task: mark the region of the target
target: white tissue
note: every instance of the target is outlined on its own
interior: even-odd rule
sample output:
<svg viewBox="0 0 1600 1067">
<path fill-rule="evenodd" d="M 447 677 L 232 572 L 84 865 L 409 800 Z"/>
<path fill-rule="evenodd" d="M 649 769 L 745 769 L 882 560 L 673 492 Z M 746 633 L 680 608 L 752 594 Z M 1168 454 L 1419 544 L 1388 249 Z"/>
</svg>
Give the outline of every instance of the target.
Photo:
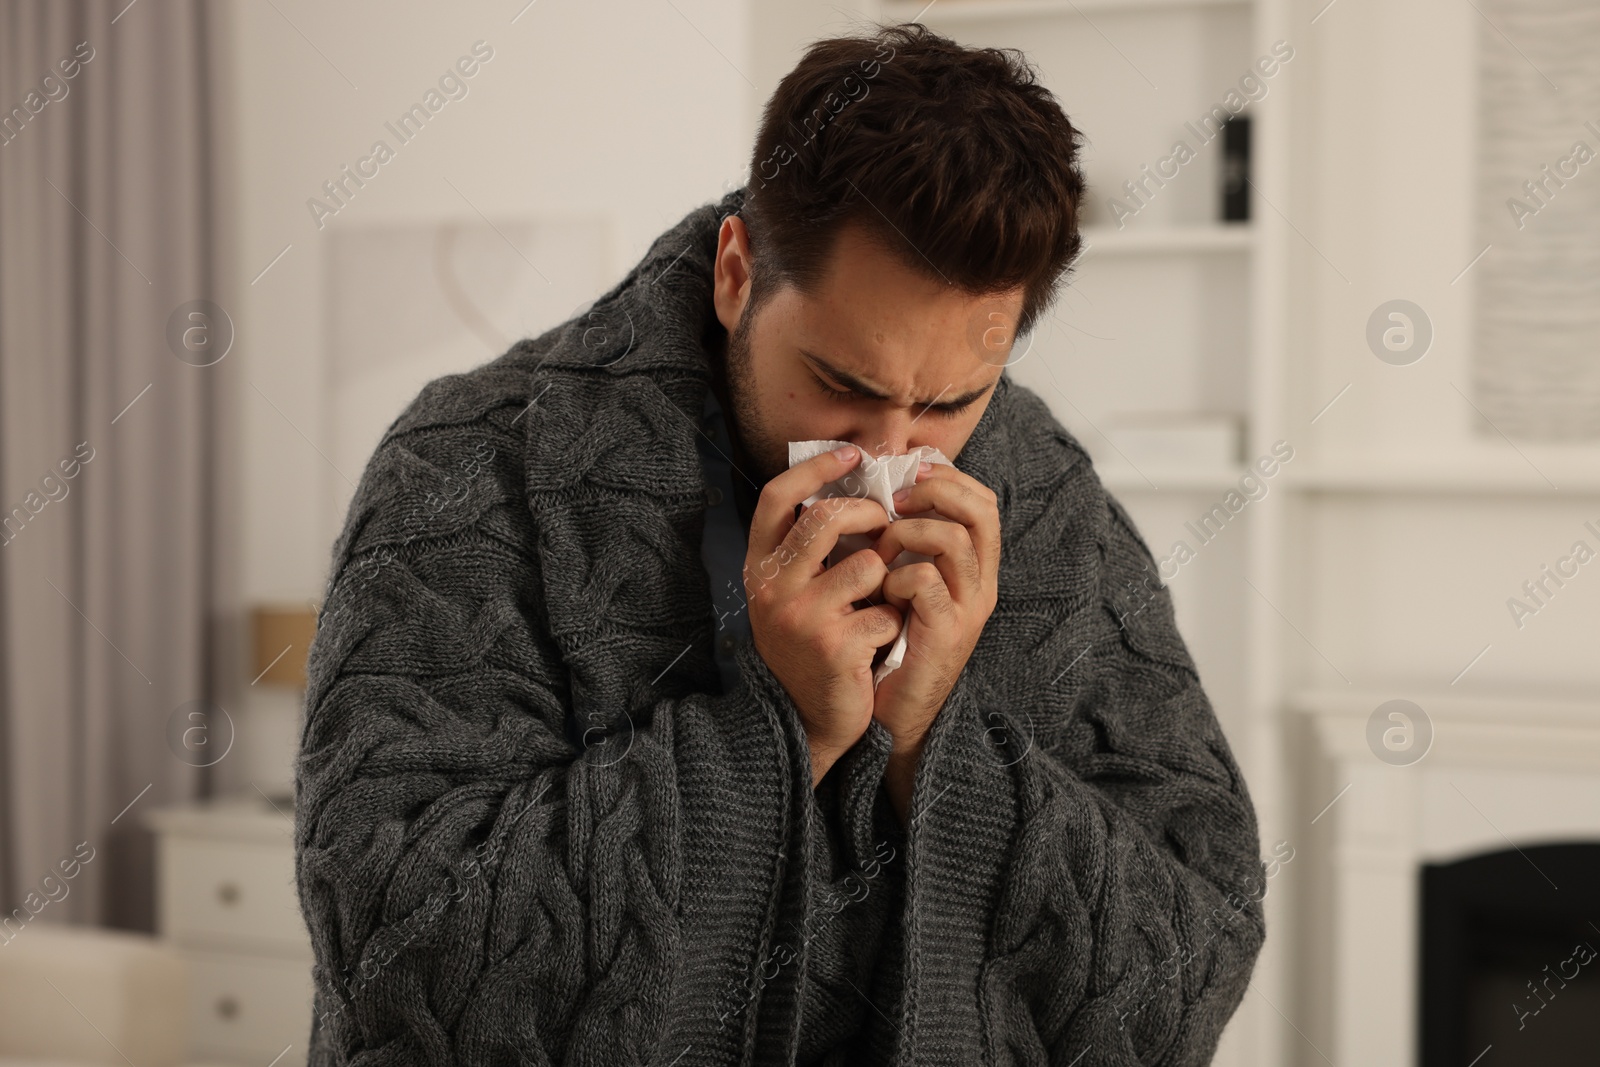
<svg viewBox="0 0 1600 1067">
<path fill-rule="evenodd" d="M 807 507 L 821 499 L 846 496 L 873 499 L 885 508 L 891 523 L 901 517 L 894 508 L 893 493 L 914 484 L 920 461 L 954 465 L 937 447 L 921 446 L 907 453 L 876 457 L 871 456 L 857 446 L 861 456 L 858 465 L 841 478 L 827 484 L 801 502 Z M 853 443 L 837 440 L 789 441 L 789 467 L 824 453 Z M 874 672 L 874 687 L 902 664 L 906 649 L 908 620 L 903 620 L 901 631 L 886 657 Z M 842 534 L 828 558 L 829 567 L 859 550 L 872 547 L 874 539 L 866 534 Z M 891 570 L 912 562 L 931 562 L 933 557 L 904 549 L 889 566 Z M 929 517 L 939 517 L 936 512 L 928 512 Z"/>
</svg>

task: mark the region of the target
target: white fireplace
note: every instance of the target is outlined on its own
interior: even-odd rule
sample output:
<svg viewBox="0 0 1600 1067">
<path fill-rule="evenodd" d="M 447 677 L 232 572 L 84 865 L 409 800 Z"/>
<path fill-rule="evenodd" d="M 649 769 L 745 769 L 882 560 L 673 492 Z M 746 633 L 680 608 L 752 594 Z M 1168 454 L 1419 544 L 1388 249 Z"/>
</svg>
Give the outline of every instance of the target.
<svg viewBox="0 0 1600 1067">
<path fill-rule="evenodd" d="M 1297 785 L 1292 935 L 1298 992 L 1294 1016 L 1301 1031 L 1285 1064 L 1345 1067 L 1415 1067 L 1418 1061 L 1420 864 L 1452 861 L 1487 852 L 1560 842 L 1600 841 L 1600 701 L 1445 693 L 1306 691 L 1290 701 L 1297 723 L 1291 765 L 1307 769 Z M 1399 696 L 1423 708 L 1434 735 L 1422 758 L 1409 763 L 1385 762 L 1369 744 L 1369 721 L 1375 709 Z M 1600 922 L 1600 898 L 1593 907 Z"/>
</svg>

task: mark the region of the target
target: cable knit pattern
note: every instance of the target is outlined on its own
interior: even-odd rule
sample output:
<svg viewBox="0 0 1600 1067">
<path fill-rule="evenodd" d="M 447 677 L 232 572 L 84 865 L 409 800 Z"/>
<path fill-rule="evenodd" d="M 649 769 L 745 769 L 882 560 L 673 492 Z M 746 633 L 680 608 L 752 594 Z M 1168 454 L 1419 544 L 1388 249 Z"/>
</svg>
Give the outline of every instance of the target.
<svg viewBox="0 0 1600 1067">
<path fill-rule="evenodd" d="M 740 649 L 740 685 L 723 694 L 712 651 L 714 616 L 700 552 L 704 488 L 694 437 L 709 378 L 710 278 L 719 221 L 742 205 L 742 189 L 690 213 L 588 311 L 471 372 L 434 380 L 388 429 L 362 476 L 338 542 L 311 660 L 296 780 L 296 880 L 315 955 L 310 1067 L 407 1065 L 1060 1064 L 1206 1064 L 1243 992 L 1264 936 L 1258 832 L 1247 790 L 1198 679 L 1148 549 L 1077 443 L 1034 394 L 1003 377 L 957 465 L 998 492 L 1003 540 L 998 606 L 930 735 L 903 831 L 881 785 L 889 737 L 875 722 L 814 793 L 798 710 L 750 644 Z"/>
</svg>

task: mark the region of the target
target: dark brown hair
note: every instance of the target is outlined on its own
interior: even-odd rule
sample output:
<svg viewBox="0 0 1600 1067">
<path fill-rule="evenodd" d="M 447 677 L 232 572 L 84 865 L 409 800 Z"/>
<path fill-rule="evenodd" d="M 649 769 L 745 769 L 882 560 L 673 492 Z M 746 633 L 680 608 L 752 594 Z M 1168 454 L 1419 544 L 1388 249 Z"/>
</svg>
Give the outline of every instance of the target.
<svg viewBox="0 0 1600 1067">
<path fill-rule="evenodd" d="M 752 250 L 752 311 L 785 282 L 812 293 L 841 227 L 853 223 L 926 277 L 950 282 L 969 294 L 995 293 L 1022 286 L 1026 292 L 1016 336 L 1023 336 L 1053 300 L 1081 246 L 1077 220 L 1085 183 L 1078 159 L 1080 135 L 1017 48 L 966 48 L 918 23 L 874 24 L 870 33 L 815 41 L 767 102 L 754 148 L 743 210 Z"/>
</svg>

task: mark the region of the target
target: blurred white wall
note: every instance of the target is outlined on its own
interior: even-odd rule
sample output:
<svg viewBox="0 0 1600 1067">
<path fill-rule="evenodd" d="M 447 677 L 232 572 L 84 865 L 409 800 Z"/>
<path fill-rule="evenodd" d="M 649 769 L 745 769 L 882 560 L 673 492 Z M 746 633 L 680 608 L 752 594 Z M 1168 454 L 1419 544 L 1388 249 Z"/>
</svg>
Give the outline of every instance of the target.
<svg viewBox="0 0 1600 1067">
<path fill-rule="evenodd" d="M 610 229 L 598 256 L 585 256 L 587 300 L 621 277 L 659 233 L 739 180 L 753 135 L 747 5 L 733 0 L 677 0 L 662 4 L 577 5 L 546 0 L 475 0 L 453 4 L 226 0 L 233 45 L 224 67 L 238 120 L 231 132 L 230 194 L 234 201 L 237 344 L 230 357 L 244 364 L 238 433 L 243 443 L 243 599 L 304 604 L 322 597 L 332 544 L 361 466 L 342 457 L 334 470 L 327 380 L 331 234 L 390 223 L 492 223 L 510 233 L 514 221 L 603 219 Z M 254 760 L 230 774 L 284 781 L 292 758 L 297 695 L 258 687 L 245 691 Z M 480 41 L 493 56 L 404 144 L 388 128 Z M 395 151 L 337 212 L 318 221 L 307 202 L 369 153 L 380 138 Z M 512 261 L 512 269 L 562 281 L 564 263 L 539 260 L 540 241 L 530 241 Z M 470 336 L 451 358 L 464 370 L 501 354 Z M 386 425 L 396 412 L 392 391 L 374 392 L 363 421 Z M 572 306 L 525 325 L 533 336 L 577 308 Z M 592 279 L 595 258 L 602 264 L 603 282 Z"/>
<path fill-rule="evenodd" d="M 330 515 L 321 486 L 335 474 L 317 450 L 325 420 L 320 389 L 327 334 L 323 318 L 329 233 L 342 226 L 397 221 L 509 219 L 600 214 L 615 220 L 606 256 L 617 279 L 657 234 L 698 204 L 717 197 L 743 166 L 750 135 L 746 122 L 745 5 L 731 0 L 676 0 L 670 4 L 590 5 L 502 0 L 441 4 L 366 0 L 330 6 L 307 0 L 231 1 L 238 122 L 233 134 L 238 184 L 238 272 L 244 299 L 234 311 L 239 337 L 234 357 L 249 365 L 240 428 L 246 447 L 245 597 L 297 601 L 321 595 L 331 540 L 343 515 Z M 412 141 L 402 145 L 386 128 L 480 40 L 494 53 Z M 396 151 L 320 230 L 306 203 L 382 138 Z M 561 271 L 561 263 L 540 263 L 544 274 Z"/>
</svg>

